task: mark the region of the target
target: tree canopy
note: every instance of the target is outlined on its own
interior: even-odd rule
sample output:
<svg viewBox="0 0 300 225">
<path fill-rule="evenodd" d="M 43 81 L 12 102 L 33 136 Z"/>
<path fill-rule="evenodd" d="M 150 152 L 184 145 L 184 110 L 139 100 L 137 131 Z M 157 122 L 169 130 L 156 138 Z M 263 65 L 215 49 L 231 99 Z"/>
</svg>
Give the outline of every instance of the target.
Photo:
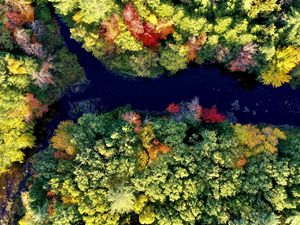
<svg viewBox="0 0 300 225">
<path fill-rule="evenodd" d="M 34 124 L 36 119 L 41 117 L 48 111 L 48 105 L 54 103 L 62 94 L 66 89 L 83 78 L 83 72 L 77 61 L 76 57 L 70 54 L 64 46 L 64 43 L 57 31 L 57 27 L 53 23 L 51 15 L 48 8 L 43 4 L 36 5 L 29 1 L 21 1 L 7 0 L 5 1 L 0 1 L 0 108 L 0 174 L 4 173 L 15 162 L 22 162 L 25 155 L 23 150 L 31 148 L 35 145 L 35 138 L 33 132 Z"/>
<path fill-rule="evenodd" d="M 77 0 L 47 0 L 53 4 L 57 11 L 64 19 L 70 27 L 72 37 L 76 40 L 83 43 L 83 47 L 92 53 L 110 68 L 125 74 L 136 76 L 154 77 L 165 72 L 173 74 L 180 70 L 187 68 L 188 64 L 193 62 L 200 63 L 218 63 L 223 65 L 231 71 L 247 72 L 257 76 L 258 80 L 267 85 L 278 87 L 289 82 L 296 85 L 299 80 L 300 47 L 299 42 L 299 1 L 256 0 L 210 1 L 133 0 L 95 0 L 91 1 Z M 281 68 L 284 63 L 289 66 Z"/>
<path fill-rule="evenodd" d="M 299 219 L 299 181 L 300 174 L 299 165 L 300 135 L 299 130 L 281 130 L 275 127 L 233 124 L 223 118 L 218 120 L 204 120 L 203 113 L 206 110 L 199 105 L 197 99 L 187 103 L 170 105 L 165 115 L 145 114 L 133 111 L 129 108 L 123 108 L 104 114 L 86 114 L 76 122 L 66 121 L 59 126 L 51 141 L 51 146 L 46 150 L 36 155 L 34 160 L 35 178 L 28 193 L 24 193 L 24 200 L 27 210 L 20 224 L 91 224 L 156 224 L 160 225 L 211 224 L 253 225 L 296 224 Z M 219 114 L 215 108 L 213 115 Z"/>
</svg>

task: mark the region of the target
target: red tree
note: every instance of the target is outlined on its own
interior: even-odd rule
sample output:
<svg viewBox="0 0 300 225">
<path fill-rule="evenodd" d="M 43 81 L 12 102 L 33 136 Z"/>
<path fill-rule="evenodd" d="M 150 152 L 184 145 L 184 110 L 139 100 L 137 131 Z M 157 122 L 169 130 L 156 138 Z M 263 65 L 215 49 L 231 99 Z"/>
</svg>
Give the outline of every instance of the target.
<svg viewBox="0 0 300 225">
<path fill-rule="evenodd" d="M 255 62 L 253 58 L 254 55 L 257 51 L 257 45 L 252 43 L 249 43 L 241 48 L 236 59 L 229 62 L 230 65 L 229 70 L 234 71 L 238 71 L 245 72 L 251 66 L 255 65 Z"/>
<path fill-rule="evenodd" d="M 36 98 L 35 98 L 33 94 L 29 93 L 27 93 L 25 97 L 25 100 L 29 109 L 28 115 L 26 116 L 25 120 L 29 122 L 32 121 L 33 117 L 39 118 L 43 116 L 43 114 L 47 112 L 48 110 L 48 106 L 46 105 L 41 104 L 41 102 Z"/>
<path fill-rule="evenodd" d="M 156 48 L 158 45 L 159 39 L 159 35 L 160 34 L 156 33 L 154 26 L 150 23 L 146 22 L 145 24 L 144 22 L 144 33 L 140 35 L 138 39 L 143 42 L 144 45 L 147 46 Z"/>
<path fill-rule="evenodd" d="M 135 9 L 133 5 L 130 3 L 124 7 L 123 14 L 124 19 L 127 26 L 132 35 L 138 39 L 139 39 L 139 36 L 144 33 L 144 27 L 140 17 L 138 13 Z"/>
<path fill-rule="evenodd" d="M 170 113 L 175 114 L 179 113 L 180 111 L 180 105 L 178 104 L 173 103 L 169 104 L 169 105 L 166 110 Z"/>
<path fill-rule="evenodd" d="M 17 27 L 20 27 L 26 23 L 30 23 L 34 21 L 35 19 L 34 13 L 35 15 L 34 8 L 30 5 L 24 5 L 22 11 L 18 12 L 14 11 L 10 11 L 6 13 L 6 17 L 7 17 L 9 21 L 6 25 L 8 28 L 13 29 Z"/>
<path fill-rule="evenodd" d="M 6 25 L 8 28 L 13 29 L 16 27 L 19 27 L 23 25 L 24 23 L 24 19 L 21 13 L 16 12 L 12 11 L 6 13 L 6 17 L 7 17 L 9 21 Z"/>
<path fill-rule="evenodd" d="M 128 29 L 135 38 L 142 42 L 145 46 L 152 47 L 156 48 L 158 45 L 160 35 L 157 33 L 155 28 L 152 24 L 147 22 L 143 23 L 141 18 L 140 16 L 134 7 L 130 2 L 129 4 L 128 4 L 124 7 L 123 14 L 125 22 L 126 26 L 127 25 Z"/>
<path fill-rule="evenodd" d="M 226 117 L 223 115 L 219 113 L 218 112 L 217 108 L 215 107 L 210 108 L 212 109 L 203 108 L 202 111 L 202 120 L 207 123 L 221 123 L 225 121 Z"/>
</svg>

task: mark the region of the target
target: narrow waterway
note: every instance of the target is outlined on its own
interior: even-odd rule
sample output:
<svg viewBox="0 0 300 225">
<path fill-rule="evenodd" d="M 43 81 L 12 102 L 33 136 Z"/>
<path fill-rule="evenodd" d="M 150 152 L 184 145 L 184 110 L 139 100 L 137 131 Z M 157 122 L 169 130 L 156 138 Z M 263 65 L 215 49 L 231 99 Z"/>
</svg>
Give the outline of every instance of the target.
<svg viewBox="0 0 300 225">
<path fill-rule="evenodd" d="M 279 125 L 289 124 L 288 125 L 300 126 L 300 89 L 294 90 L 287 85 L 275 89 L 270 86 L 256 85 L 249 90 L 244 88 L 242 83 L 232 77 L 229 72 L 220 68 L 212 66 L 197 66 L 181 72 L 177 75 L 172 77 L 163 76 L 157 79 L 137 78 L 133 79 L 124 77 L 108 71 L 92 54 L 85 51 L 81 46 L 81 44 L 70 38 L 70 33 L 68 28 L 60 19 L 61 32 L 70 51 L 78 56 L 79 61 L 85 71 L 88 80 L 90 80 L 90 85 L 82 92 L 78 94 L 68 95 L 64 96 L 57 105 L 63 119 L 70 117 L 70 105 L 75 105 L 80 101 L 92 99 L 98 109 L 103 110 L 110 110 L 116 107 L 130 104 L 135 109 L 139 110 L 160 111 L 164 110 L 169 103 L 173 102 L 178 103 L 178 102 L 191 100 L 195 95 L 199 97 L 201 105 L 208 107 L 215 105 L 222 112 L 229 115 L 230 118 L 242 123 L 267 123 Z M 242 76 L 250 76 L 243 73 Z M 96 109 L 92 107 L 92 111 Z"/>
</svg>

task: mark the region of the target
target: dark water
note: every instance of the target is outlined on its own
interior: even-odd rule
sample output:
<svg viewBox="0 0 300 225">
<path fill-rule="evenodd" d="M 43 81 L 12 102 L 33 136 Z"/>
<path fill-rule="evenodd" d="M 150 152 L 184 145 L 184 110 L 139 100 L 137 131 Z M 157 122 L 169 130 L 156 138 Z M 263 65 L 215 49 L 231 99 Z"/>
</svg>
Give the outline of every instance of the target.
<svg viewBox="0 0 300 225">
<path fill-rule="evenodd" d="M 216 105 L 221 112 L 235 116 L 238 122 L 245 123 L 267 123 L 279 125 L 287 124 L 290 125 L 300 126 L 300 89 L 296 90 L 291 89 L 288 85 L 276 89 L 269 86 L 257 85 L 251 90 L 246 90 L 237 80 L 232 78 L 228 72 L 212 66 L 199 66 L 191 68 L 182 72 L 178 75 L 171 77 L 163 76 L 158 79 L 150 79 L 142 78 L 130 79 L 114 74 L 109 71 L 94 57 L 83 49 L 80 44 L 70 38 L 70 34 L 68 29 L 60 20 L 61 32 L 70 51 L 78 56 L 79 61 L 86 73 L 87 78 L 91 81 L 90 85 L 82 94 L 67 95 L 60 100 L 58 107 L 62 117 L 67 118 L 67 113 L 70 109 L 68 103 L 89 99 L 99 99 L 99 105 L 108 111 L 116 107 L 129 104 L 135 109 L 139 110 L 160 111 L 164 110 L 169 103 L 174 102 L 176 103 L 190 100 L 197 95 L 200 100 L 200 104 L 206 107 L 210 107 Z"/>
</svg>

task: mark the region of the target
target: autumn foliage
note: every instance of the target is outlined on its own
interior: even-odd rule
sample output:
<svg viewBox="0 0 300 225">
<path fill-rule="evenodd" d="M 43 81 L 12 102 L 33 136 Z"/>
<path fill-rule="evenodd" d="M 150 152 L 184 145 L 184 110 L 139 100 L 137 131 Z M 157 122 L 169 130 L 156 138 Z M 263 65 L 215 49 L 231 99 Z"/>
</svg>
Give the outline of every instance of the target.
<svg viewBox="0 0 300 225">
<path fill-rule="evenodd" d="M 157 48 L 160 39 L 166 39 L 168 35 L 172 33 L 174 29 L 172 24 L 163 23 L 163 21 L 157 28 L 152 24 L 149 22 L 143 22 L 140 16 L 137 11 L 131 3 L 129 3 L 124 7 L 123 14 L 124 19 L 129 31 L 130 31 L 133 36 L 144 44 L 144 46 L 150 47 Z"/>
<path fill-rule="evenodd" d="M 123 13 L 124 19 L 127 26 L 132 35 L 139 40 L 146 46 L 151 47 L 155 47 L 155 49 L 158 45 L 159 37 L 159 35 L 155 30 L 154 26 L 148 22 L 143 23 L 138 13 L 132 4 L 128 3 L 125 7 Z"/>
<path fill-rule="evenodd" d="M 172 114 L 176 114 L 180 112 L 180 105 L 178 104 L 172 103 L 170 104 L 169 104 L 166 110 L 168 110 L 166 111 Z"/>
<path fill-rule="evenodd" d="M 156 160 L 159 154 L 165 154 L 171 151 L 171 148 L 168 146 L 160 142 L 155 136 L 153 128 L 151 124 L 146 124 L 142 129 L 140 136 L 141 136 L 142 144 L 147 153 L 148 157 L 148 159 L 147 163 L 149 164 Z"/>
<path fill-rule="evenodd" d="M 194 61 L 197 57 L 197 53 L 201 46 L 204 45 L 207 39 L 207 37 L 205 33 L 202 33 L 204 34 L 200 34 L 198 37 L 194 37 L 190 38 L 190 39 L 187 44 L 189 50 L 188 51 L 187 55 L 188 61 Z"/>
<path fill-rule="evenodd" d="M 300 181 L 299 159 L 300 135 L 299 129 L 281 131 L 270 127 L 224 123 L 214 126 L 204 126 L 200 120 L 177 121 L 169 117 L 140 112 L 140 117 L 149 116 L 142 124 L 142 131 L 138 134 L 133 132 L 133 128 L 124 122 L 123 114 L 132 113 L 131 109 L 122 108 L 111 112 L 99 115 L 93 114 L 86 114 L 70 127 L 69 133 L 76 148 L 76 157 L 67 160 L 53 155 L 54 148 L 50 147 L 34 156 L 33 163 L 36 173 L 29 191 L 31 204 L 22 220 L 31 222 L 40 214 L 42 206 L 46 215 L 36 224 L 47 224 L 49 220 L 53 224 L 119 225 L 134 224 L 170 225 L 170 221 L 177 225 L 210 224 L 246 224 L 286 224 L 291 209 L 295 210 L 291 215 L 298 212 L 297 208 L 299 199 L 298 192 Z M 278 150 L 270 153 L 268 143 L 251 145 L 254 139 L 272 144 Z M 254 150 L 261 147 L 260 153 Z M 108 155 L 102 153 L 114 152 Z M 282 139 L 286 134 L 287 140 Z M 131 120 L 134 124 L 136 119 Z"/>
<path fill-rule="evenodd" d="M 211 108 L 206 108 L 202 107 L 199 103 L 199 100 L 196 96 L 192 101 L 185 103 L 176 104 L 174 103 L 169 104 L 165 111 L 169 112 L 176 120 L 181 120 L 188 117 L 192 117 L 195 120 L 201 120 L 206 123 L 221 123 L 225 121 L 226 117 L 220 113 L 218 111 L 216 107 L 215 106 Z"/>
<path fill-rule="evenodd" d="M 251 156 L 256 155 L 264 151 L 267 151 L 271 153 L 276 153 L 278 149 L 277 150 L 277 146 L 279 142 L 279 140 L 284 140 L 286 139 L 286 135 L 282 131 L 277 128 L 266 127 L 262 129 L 260 129 L 253 125 L 245 125 L 237 124 L 233 126 L 235 134 L 241 144 L 247 147 L 247 148 L 251 150 L 243 153 L 247 157 Z"/>
<path fill-rule="evenodd" d="M 237 71 L 246 72 L 251 66 L 255 66 L 256 63 L 254 59 L 253 58 L 254 55 L 257 51 L 257 47 L 259 47 L 255 44 L 250 43 L 242 47 L 239 52 L 237 58 L 229 63 L 230 65 L 229 70 L 233 71 Z"/>
<path fill-rule="evenodd" d="M 13 29 L 17 27 L 21 27 L 23 25 L 27 23 L 33 22 L 35 18 L 34 12 L 34 8 L 29 4 L 27 4 L 21 5 L 21 3 L 19 8 L 17 7 L 14 8 L 15 11 L 8 11 L 6 14 L 7 19 L 8 17 L 8 22 L 6 25 L 8 28 Z"/>
<path fill-rule="evenodd" d="M 7 13 L 6 16 L 7 17 L 9 21 L 6 25 L 8 28 L 12 28 L 22 26 L 24 23 L 23 17 L 22 17 L 21 13 L 16 12 L 12 11 L 11 11 Z"/>
<path fill-rule="evenodd" d="M 158 154 L 165 154 L 171 151 L 171 148 L 169 146 L 159 143 L 157 144 L 153 144 L 153 146 L 152 147 L 147 149 L 148 157 L 149 155 L 149 160 L 148 162 L 150 163 L 156 160 L 158 156 Z"/>
<path fill-rule="evenodd" d="M 215 107 L 211 107 L 213 108 L 208 109 L 210 108 L 203 108 L 202 113 L 202 118 L 204 122 L 209 123 L 221 123 L 225 121 L 226 117 L 218 112 L 217 108 Z"/>
<path fill-rule="evenodd" d="M 202 115 L 202 113 L 203 107 L 199 104 L 199 100 L 196 96 L 192 101 L 187 103 L 187 107 L 189 111 L 193 113 L 194 117 L 194 119 L 201 119 Z"/>
<path fill-rule="evenodd" d="M 50 85 L 50 84 L 54 85 L 55 84 L 54 81 L 52 74 L 51 75 L 50 70 L 54 68 L 54 66 L 52 62 L 51 63 L 51 58 L 48 58 L 48 59 L 44 61 L 42 65 L 40 70 L 39 71 L 35 71 L 32 75 L 32 79 L 34 80 L 34 84 L 42 88 L 46 86 L 46 85 Z"/>
<path fill-rule="evenodd" d="M 107 43 L 108 47 L 108 48 L 112 45 L 119 34 L 120 32 L 120 28 L 118 24 L 120 18 L 117 14 L 113 14 L 110 18 L 110 19 L 106 21 L 101 24 L 101 30 L 100 34 L 103 34 Z"/>
<path fill-rule="evenodd" d="M 48 106 L 46 105 L 41 104 L 41 102 L 36 98 L 35 98 L 33 94 L 29 93 L 27 93 L 25 97 L 25 101 L 27 104 L 28 109 L 28 113 L 26 117 L 26 121 L 32 121 L 33 118 L 39 118 L 43 116 L 47 111 L 48 113 Z"/>
<path fill-rule="evenodd" d="M 73 84 L 79 81 L 83 77 L 83 73 L 74 56 L 69 53 L 60 35 L 45 1 L 35 1 L 27 0 L 23 1 L 17 0 L 0 1 L 0 91 L 0 175 L 10 170 L 14 165 L 14 163 L 23 163 L 26 158 L 26 154 L 35 146 L 36 142 L 34 131 L 36 119 L 42 117 L 48 110 L 48 105 L 53 103 Z M 38 6 L 39 10 L 35 11 L 34 6 Z M 2 218 L 0 218 L 0 223 L 3 223 Z M 11 224 L 8 221 L 4 224 Z M 54 86 L 54 80 L 57 81 Z"/>
<path fill-rule="evenodd" d="M 168 36 L 174 32 L 174 26 L 172 22 L 167 22 L 162 20 L 162 22 L 161 20 L 156 28 L 156 32 L 157 31 L 159 35 L 159 39 L 164 40 L 166 40 Z"/>
<path fill-rule="evenodd" d="M 135 112 L 128 112 L 126 113 L 122 116 L 123 120 L 124 120 L 129 123 L 135 125 L 135 132 L 138 133 L 140 131 L 142 123 L 140 114 L 139 114 Z"/>
<path fill-rule="evenodd" d="M 154 78 L 166 72 L 175 75 L 178 71 L 186 69 L 190 63 L 202 64 L 207 63 L 219 63 L 230 71 L 250 73 L 258 78 L 262 83 L 278 87 L 288 82 L 298 85 L 300 75 L 291 74 L 292 70 L 283 72 L 276 65 L 278 51 L 284 53 L 283 58 L 288 59 L 285 49 L 292 48 L 297 51 L 300 46 L 299 25 L 299 4 L 294 1 L 282 1 L 270 0 L 266 1 L 258 0 L 236 1 L 205 1 L 179 0 L 175 1 L 169 0 L 97 0 L 89 1 L 79 0 L 75 1 L 67 0 L 47 0 L 52 3 L 58 14 L 66 19 L 70 28 L 72 38 L 82 43 L 84 48 L 95 56 L 110 69 L 131 76 Z M 286 63 L 294 66 L 290 69 L 295 69 L 296 65 L 290 59 Z M 278 61 L 283 61 L 281 57 Z M 296 60 L 296 64 L 300 63 Z"/>
<path fill-rule="evenodd" d="M 71 137 L 69 134 L 69 128 L 72 127 L 73 123 L 72 121 L 65 121 L 59 125 L 57 130 L 55 131 L 55 135 L 51 138 L 51 142 L 53 147 L 58 150 L 58 151 L 54 153 L 56 158 L 64 158 L 66 157 L 65 153 L 71 156 L 75 155 L 76 151 L 74 144 L 71 141 Z"/>
</svg>

